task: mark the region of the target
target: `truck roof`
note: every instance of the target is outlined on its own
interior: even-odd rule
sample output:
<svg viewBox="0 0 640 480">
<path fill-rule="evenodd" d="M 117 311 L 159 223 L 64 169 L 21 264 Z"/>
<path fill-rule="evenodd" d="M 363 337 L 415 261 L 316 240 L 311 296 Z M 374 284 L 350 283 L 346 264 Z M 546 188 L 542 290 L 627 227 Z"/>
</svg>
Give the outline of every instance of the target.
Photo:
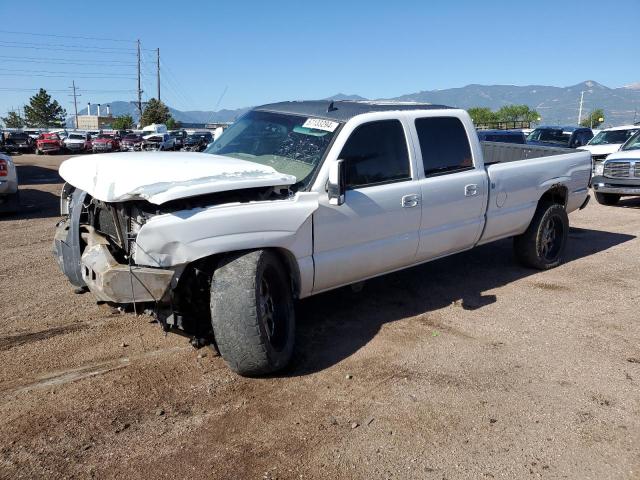
<svg viewBox="0 0 640 480">
<path fill-rule="evenodd" d="M 573 132 L 579 130 L 585 129 L 589 129 L 588 127 L 576 126 L 560 126 L 546 125 L 542 125 L 535 128 L 538 129 L 560 130 L 567 132 Z"/>
<path fill-rule="evenodd" d="M 313 101 L 291 101 L 268 104 L 254 108 L 254 110 L 278 113 L 300 115 L 344 122 L 358 115 L 372 112 L 391 111 L 399 111 L 447 109 L 454 108 L 449 106 L 416 103 L 408 102 L 389 102 L 355 101 L 342 100 L 338 101 L 324 100 L 317 100 Z"/>
</svg>

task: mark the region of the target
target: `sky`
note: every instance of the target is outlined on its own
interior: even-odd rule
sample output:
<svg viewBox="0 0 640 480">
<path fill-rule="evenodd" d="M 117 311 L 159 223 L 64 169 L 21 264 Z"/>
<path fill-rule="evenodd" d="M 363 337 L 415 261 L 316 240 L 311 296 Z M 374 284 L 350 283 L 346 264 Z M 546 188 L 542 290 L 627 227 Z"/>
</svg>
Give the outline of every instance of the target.
<svg viewBox="0 0 640 480">
<path fill-rule="evenodd" d="M 613 88 L 640 81 L 636 36 L 640 18 L 640 0 L 592 1 L 414 1 L 400 0 L 332 1 L 245 1 L 133 2 L 39 1 L 21 2 L 0 0 L 0 19 L 9 20 L 0 22 L 0 114 L 26 103 L 38 87 L 46 88 L 69 112 L 73 110 L 70 85 L 74 79 L 80 91 L 79 105 L 136 99 L 135 39 L 140 39 L 143 50 L 142 80 L 145 99 L 156 95 L 155 49 L 160 48 L 162 100 L 180 110 L 231 109 L 282 100 L 324 98 L 339 92 L 374 98 L 388 98 L 416 91 L 460 87 L 471 83 L 568 86 L 590 79 Z"/>
</svg>

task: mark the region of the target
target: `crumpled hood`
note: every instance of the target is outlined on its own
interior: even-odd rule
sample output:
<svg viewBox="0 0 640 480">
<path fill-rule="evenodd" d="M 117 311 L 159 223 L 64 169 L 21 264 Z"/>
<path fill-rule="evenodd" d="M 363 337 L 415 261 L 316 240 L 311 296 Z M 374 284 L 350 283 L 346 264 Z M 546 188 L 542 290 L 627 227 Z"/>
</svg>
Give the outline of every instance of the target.
<svg viewBox="0 0 640 480">
<path fill-rule="evenodd" d="M 96 199 L 108 202 L 116 202 L 139 199 L 148 201 L 158 205 L 172 200 L 218 192 L 250 188 L 291 185 L 297 181 L 294 176 L 279 173 L 271 167 L 256 163 L 222 156 L 200 153 L 174 152 L 139 152 L 134 153 L 112 153 L 70 158 L 62 163 L 59 170 L 61 177 L 70 184 L 87 192 Z"/>
</svg>

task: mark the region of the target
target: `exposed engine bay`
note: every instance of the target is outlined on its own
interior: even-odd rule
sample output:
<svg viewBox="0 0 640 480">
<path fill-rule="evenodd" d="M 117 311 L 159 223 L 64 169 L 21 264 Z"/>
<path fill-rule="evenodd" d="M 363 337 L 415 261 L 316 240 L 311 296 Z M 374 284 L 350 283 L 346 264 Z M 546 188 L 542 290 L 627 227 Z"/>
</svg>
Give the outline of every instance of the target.
<svg viewBox="0 0 640 480">
<path fill-rule="evenodd" d="M 149 310 L 165 330 L 188 335 L 197 346 L 213 342 L 209 303 L 210 278 L 216 266 L 217 258 L 209 257 L 185 264 L 166 267 L 141 266 L 134 263 L 139 247 L 137 237 L 142 227 L 157 216 L 204 209 L 221 205 L 232 205 L 288 199 L 292 195 L 287 187 L 267 187 L 221 192 L 175 200 L 159 205 L 143 200 L 120 202 L 105 202 L 92 197 L 84 191 L 65 184 L 61 197 L 61 212 L 64 217 L 57 225 L 54 241 L 54 253 L 62 271 L 79 290 L 90 290 L 98 301 L 128 306 L 135 311 Z"/>
</svg>

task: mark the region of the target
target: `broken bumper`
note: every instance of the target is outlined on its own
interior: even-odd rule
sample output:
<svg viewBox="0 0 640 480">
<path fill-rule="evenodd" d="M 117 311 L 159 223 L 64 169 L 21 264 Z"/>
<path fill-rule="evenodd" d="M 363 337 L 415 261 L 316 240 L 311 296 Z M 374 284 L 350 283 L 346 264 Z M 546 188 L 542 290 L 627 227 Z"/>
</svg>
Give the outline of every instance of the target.
<svg viewBox="0 0 640 480">
<path fill-rule="evenodd" d="M 104 244 L 96 244 L 86 248 L 81 258 L 81 266 L 82 278 L 91 292 L 95 295 L 98 300 L 123 304 L 143 302 L 156 302 L 162 299 L 169 286 L 174 275 L 174 271 L 167 269 L 152 268 L 121 264 L 116 261 Z"/>
</svg>

